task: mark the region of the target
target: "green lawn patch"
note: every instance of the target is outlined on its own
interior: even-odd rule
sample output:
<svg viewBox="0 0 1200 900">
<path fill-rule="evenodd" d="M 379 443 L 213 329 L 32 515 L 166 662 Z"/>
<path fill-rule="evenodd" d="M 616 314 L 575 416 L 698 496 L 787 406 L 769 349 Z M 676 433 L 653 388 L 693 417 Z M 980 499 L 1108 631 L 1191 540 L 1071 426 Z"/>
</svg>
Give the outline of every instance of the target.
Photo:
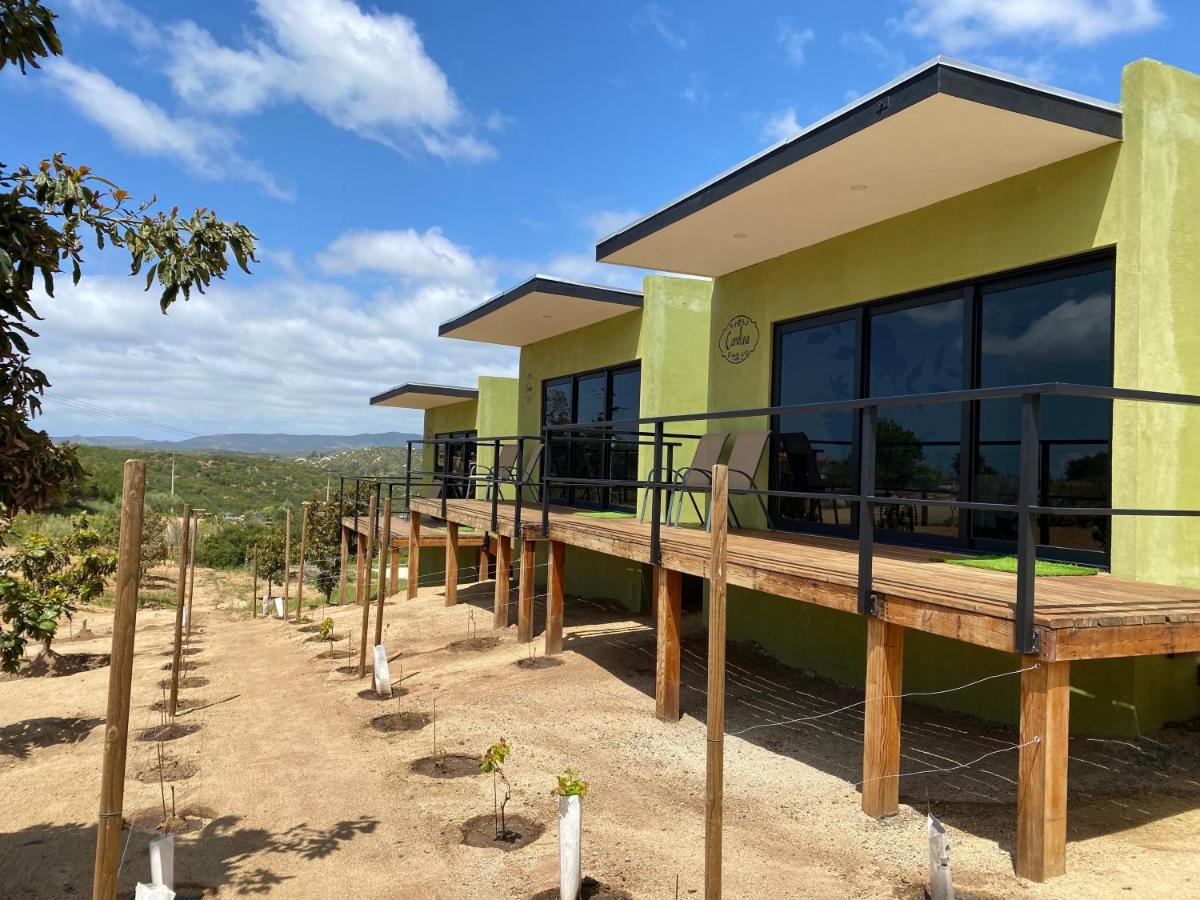
<svg viewBox="0 0 1200 900">
<path fill-rule="evenodd" d="M 1013 574 L 1017 573 L 1017 557 L 1010 555 L 993 555 L 973 557 L 939 558 L 935 560 L 948 564 Z M 1036 562 L 1035 575 L 1039 577 L 1089 576 L 1098 574 L 1099 570 L 1093 567 L 1038 559 Z"/>
</svg>

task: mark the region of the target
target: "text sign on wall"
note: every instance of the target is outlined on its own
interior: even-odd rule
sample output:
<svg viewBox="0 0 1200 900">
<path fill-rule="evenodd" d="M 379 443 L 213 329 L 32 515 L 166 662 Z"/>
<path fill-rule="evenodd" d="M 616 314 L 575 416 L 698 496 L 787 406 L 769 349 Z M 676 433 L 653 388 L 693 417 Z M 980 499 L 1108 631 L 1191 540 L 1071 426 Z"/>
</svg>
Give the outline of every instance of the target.
<svg viewBox="0 0 1200 900">
<path fill-rule="evenodd" d="M 732 318 L 719 337 L 719 349 L 722 357 L 730 363 L 737 364 L 746 360 L 757 348 L 760 338 L 760 332 L 756 323 L 746 315 L 738 315 Z"/>
</svg>

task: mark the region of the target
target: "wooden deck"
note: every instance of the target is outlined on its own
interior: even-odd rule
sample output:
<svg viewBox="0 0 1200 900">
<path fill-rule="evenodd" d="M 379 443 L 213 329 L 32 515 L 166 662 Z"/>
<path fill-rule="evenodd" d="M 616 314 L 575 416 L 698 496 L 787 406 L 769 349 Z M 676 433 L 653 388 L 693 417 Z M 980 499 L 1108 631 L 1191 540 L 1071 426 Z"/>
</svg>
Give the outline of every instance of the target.
<svg viewBox="0 0 1200 900">
<path fill-rule="evenodd" d="M 392 549 L 409 548 L 410 532 L 410 519 L 393 514 L 391 518 L 390 533 Z M 446 529 L 430 525 L 425 521 L 420 529 L 419 546 L 423 548 L 446 546 Z M 342 521 L 343 528 L 352 534 L 356 533 L 365 538 L 371 530 L 366 516 L 360 516 L 356 523 L 354 517 L 344 517 Z M 461 547 L 479 547 L 483 545 L 485 534 L 481 531 L 460 531 L 458 539 Z M 375 541 L 382 539 L 382 523 L 375 532 Z"/>
<path fill-rule="evenodd" d="M 1051 661 L 1192 652 L 1200 652 L 1200 590 L 1130 581 L 1102 574 L 1097 576 L 1038 578 L 1036 588 L 1035 625 L 1041 636 L 1040 659 Z M 873 586 L 881 601 L 881 620 L 1010 653 L 1014 648 L 1016 576 L 936 562 L 942 551 L 875 545 Z M 857 612 L 857 541 L 782 532 L 731 530 L 728 545 L 728 581 L 732 584 L 848 612 Z M 643 563 L 650 563 L 650 525 L 635 518 L 601 518 L 556 506 L 551 514 L 549 540 Z M 707 577 L 709 536 L 697 528 L 662 527 L 662 566 L 668 570 Z M 521 535 L 514 534 L 513 505 L 505 503 L 498 507 L 498 533 L 518 541 L 542 539 L 540 506 L 528 506 L 523 510 Z M 480 531 L 491 528 L 491 503 L 474 500 L 451 500 L 447 507 L 447 518 Z M 441 501 L 413 500 L 413 509 L 427 515 L 441 515 Z"/>
</svg>

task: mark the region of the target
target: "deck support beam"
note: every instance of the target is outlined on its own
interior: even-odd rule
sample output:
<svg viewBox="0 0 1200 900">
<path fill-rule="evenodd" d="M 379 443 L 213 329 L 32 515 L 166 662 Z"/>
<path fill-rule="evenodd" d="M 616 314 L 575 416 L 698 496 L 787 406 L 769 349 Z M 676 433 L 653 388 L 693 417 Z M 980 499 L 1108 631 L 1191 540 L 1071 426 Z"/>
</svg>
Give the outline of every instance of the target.
<svg viewBox="0 0 1200 900">
<path fill-rule="evenodd" d="M 446 525 L 445 582 L 445 606 L 454 606 L 457 602 L 458 572 L 459 560 L 459 525 L 455 522 L 447 521 Z"/>
<path fill-rule="evenodd" d="M 421 522 L 421 513 L 411 510 L 409 529 L 409 551 L 407 565 L 407 588 L 406 595 L 408 599 L 416 599 L 419 587 L 419 557 Z"/>
<path fill-rule="evenodd" d="M 898 814 L 901 706 L 904 638 L 904 627 L 876 618 L 867 618 L 867 663 L 864 714 L 862 809 L 868 815 L 878 819 Z"/>
<path fill-rule="evenodd" d="M 366 538 L 365 534 L 357 533 L 356 566 L 355 599 L 356 604 L 360 606 L 363 601 L 363 596 L 362 587 L 365 582 L 366 562 Z"/>
<path fill-rule="evenodd" d="M 388 594 L 391 595 L 398 593 L 399 573 L 400 548 L 393 546 L 391 550 L 390 578 Z"/>
<path fill-rule="evenodd" d="M 682 610 L 682 573 L 655 565 L 653 574 L 656 599 L 656 634 L 657 640 L 656 663 L 656 717 L 661 721 L 676 722 L 680 716 L 680 693 L 681 651 L 680 630 Z"/>
<path fill-rule="evenodd" d="M 563 637 L 565 556 L 566 545 L 559 541 L 551 541 L 549 545 L 549 553 L 547 611 L 545 639 L 545 652 L 547 656 L 562 653 Z"/>
<path fill-rule="evenodd" d="M 509 621 L 510 589 L 510 570 L 512 558 L 512 538 L 500 534 L 497 541 L 497 552 L 495 566 L 494 629 L 507 628 Z"/>
<path fill-rule="evenodd" d="M 522 539 L 520 549 L 520 560 L 518 606 L 518 642 L 525 643 L 532 641 L 534 634 L 535 552 L 535 541 Z"/>
<path fill-rule="evenodd" d="M 1022 673 L 1019 764 L 1018 773 L 1018 819 L 1015 869 L 1019 877 L 1039 882 L 1065 873 L 1069 712 L 1069 662 L 1043 662 Z"/>
</svg>

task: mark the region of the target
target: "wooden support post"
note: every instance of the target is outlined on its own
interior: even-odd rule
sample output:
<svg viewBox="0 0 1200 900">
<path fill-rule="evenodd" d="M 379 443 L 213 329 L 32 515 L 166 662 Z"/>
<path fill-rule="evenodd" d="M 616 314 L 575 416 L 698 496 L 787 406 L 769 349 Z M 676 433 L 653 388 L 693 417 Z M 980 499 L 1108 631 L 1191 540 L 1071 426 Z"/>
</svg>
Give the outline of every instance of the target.
<svg viewBox="0 0 1200 900">
<path fill-rule="evenodd" d="M 302 505 L 302 529 L 299 558 L 297 597 L 296 622 L 300 622 L 302 615 L 303 595 L 304 589 L 305 559 L 307 540 L 309 512 L 309 504 L 306 500 Z"/>
<path fill-rule="evenodd" d="M 365 581 L 366 563 L 366 536 L 356 532 L 356 571 L 355 602 L 360 605 L 363 601 L 363 586 Z"/>
<path fill-rule="evenodd" d="M 365 558 L 365 577 L 360 589 L 360 594 L 362 605 L 362 612 L 358 677 L 362 679 L 366 674 L 366 667 L 367 647 L 371 601 L 370 591 L 372 575 L 372 571 L 370 563 L 373 558 L 377 509 L 377 493 L 372 492 L 369 506 Z"/>
<path fill-rule="evenodd" d="M 681 645 L 680 632 L 682 609 L 682 575 L 677 571 L 670 570 L 662 566 L 654 566 L 654 582 L 657 599 L 656 631 L 657 635 L 656 670 L 656 717 L 663 721 L 676 722 L 680 716 Z"/>
<path fill-rule="evenodd" d="M 389 563 L 389 549 L 391 545 L 391 522 L 392 498 L 387 496 L 384 500 L 384 507 L 379 567 L 380 571 L 380 583 L 378 588 L 374 645 L 382 644 L 383 637 L 383 618 L 384 606 L 388 583 L 387 570 Z"/>
<path fill-rule="evenodd" d="M 283 577 L 284 621 L 286 622 L 290 605 L 290 566 L 291 534 L 291 512 L 289 507 L 285 514 L 285 547 Z"/>
<path fill-rule="evenodd" d="M 259 605 L 257 594 L 258 574 L 258 548 L 256 544 L 252 551 L 253 580 L 251 604 L 252 608 L 252 618 L 257 618 L 257 612 Z"/>
<path fill-rule="evenodd" d="M 726 599 L 728 511 L 728 467 L 716 464 L 712 469 L 711 512 L 711 551 L 709 567 L 710 580 L 708 626 L 707 731 L 705 853 L 705 900 L 720 900 L 722 893 L 723 758 L 723 747 L 725 712 Z M 660 598 L 660 605 L 665 606 L 665 598 Z"/>
<path fill-rule="evenodd" d="M 1018 811 L 1016 875 L 1038 883 L 1065 873 L 1069 712 L 1069 662 L 1044 662 L 1022 673 L 1019 765 L 1018 770 Z"/>
<path fill-rule="evenodd" d="M 174 647 L 171 675 L 171 687 L 168 703 L 168 715 L 173 718 L 176 712 L 177 704 L 179 671 L 181 667 L 183 628 L 183 617 L 186 600 L 186 587 L 190 541 L 191 509 L 190 504 L 185 504 L 182 512 L 179 560 L 177 579 L 177 604 L 175 620 Z"/>
<path fill-rule="evenodd" d="M 421 523 L 421 514 L 413 510 L 410 514 L 409 541 L 409 549 L 407 565 L 407 588 L 406 595 L 409 600 L 414 599 L 418 596 L 419 584 L 419 558 Z"/>
<path fill-rule="evenodd" d="M 186 635 L 190 639 L 193 621 L 193 603 L 196 560 L 198 544 L 200 520 L 198 515 L 195 520 L 192 535 L 190 555 L 189 583 L 187 601 L 187 622 Z"/>
<path fill-rule="evenodd" d="M 445 606 L 454 606 L 457 602 L 458 570 L 459 562 L 459 527 L 457 522 L 446 522 L 446 537 Z"/>
<path fill-rule="evenodd" d="M 535 542 L 531 540 L 522 540 L 520 551 L 519 587 L 518 596 L 518 642 L 525 643 L 532 641 L 534 636 Z"/>
<path fill-rule="evenodd" d="M 862 806 L 864 813 L 876 819 L 898 814 L 901 707 L 904 637 L 904 627 L 870 616 L 867 620 L 867 649 L 864 718 Z"/>
<path fill-rule="evenodd" d="M 494 603 L 494 628 L 507 628 L 509 621 L 510 589 L 510 570 L 512 558 L 512 541 L 510 537 L 501 535 L 498 539 L 497 544 Z"/>
<path fill-rule="evenodd" d="M 398 593 L 399 577 L 400 547 L 392 546 L 390 552 L 390 571 L 388 589 L 389 596 Z"/>
<path fill-rule="evenodd" d="M 140 566 L 145 484 L 145 462 L 138 460 L 127 460 L 124 465 L 122 510 L 120 519 L 118 563 L 111 657 L 103 751 L 99 817 L 94 869 L 93 900 L 115 900 L 117 893 L 117 879 L 122 851 L 123 802 L 132 673 Z"/>
<path fill-rule="evenodd" d="M 560 541 L 551 541 L 549 547 L 548 590 L 545 642 L 545 655 L 552 655 L 562 652 L 563 640 L 565 557 L 566 545 Z"/>
<path fill-rule="evenodd" d="M 341 538 L 340 553 L 339 584 L 338 603 L 342 606 L 345 602 L 345 598 L 347 583 L 347 567 L 349 547 L 349 532 L 344 525 L 339 525 Z"/>
</svg>

